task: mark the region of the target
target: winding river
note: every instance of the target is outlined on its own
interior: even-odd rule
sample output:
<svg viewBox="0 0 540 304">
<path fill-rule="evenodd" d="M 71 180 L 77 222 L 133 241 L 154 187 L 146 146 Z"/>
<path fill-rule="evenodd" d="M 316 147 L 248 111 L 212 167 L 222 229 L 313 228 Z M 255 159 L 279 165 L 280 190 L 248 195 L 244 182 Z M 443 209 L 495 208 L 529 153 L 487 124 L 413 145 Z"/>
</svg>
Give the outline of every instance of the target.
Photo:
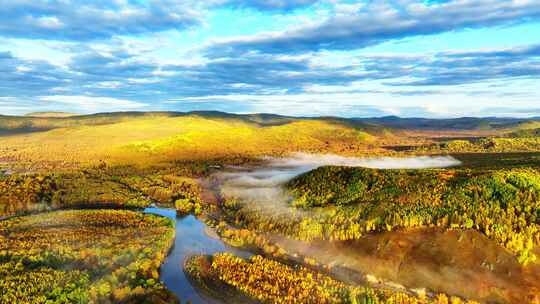
<svg viewBox="0 0 540 304">
<path fill-rule="evenodd" d="M 328 165 L 358 166 L 372 168 L 422 168 L 445 167 L 459 165 L 459 161 L 451 157 L 421 157 L 399 158 L 380 158 L 368 159 L 343 157 L 334 155 L 314 155 L 298 153 L 289 158 L 279 159 L 269 159 L 268 165 L 254 168 L 237 168 L 222 172 L 216 175 L 220 180 L 223 194 L 230 195 L 255 204 L 263 211 L 267 210 L 272 214 L 280 211 L 278 201 L 282 203 L 281 208 L 290 208 L 283 195 L 282 184 L 295 176 L 321 166 Z M 176 224 L 176 237 L 173 249 L 161 267 L 161 281 L 184 303 L 189 300 L 192 304 L 205 303 L 224 303 L 220 300 L 210 299 L 204 295 L 199 294 L 186 277 L 183 271 L 184 261 L 190 256 L 200 254 L 209 255 L 219 252 L 229 252 L 241 257 L 247 258 L 252 255 L 250 252 L 229 247 L 216 236 L 212 237 L 206 232 L 209 228 L 195 217 L 191 215 L 179 217 L 174 209 L 156 208 L 148 208 L 143 212 L 164 216 L 174 220 Z M 289 210 L 280 210 L 284 213 Z"/>
<path fill-rule="evenodd" d="M 248 257 L 252 254 L 248 252 L 233 248 L 225 244 L 217 238 L 210 237 L 206 231 L 208 227 L 202 222 L 192 215 L 185 216 L 181 217 L 176 215 L 176 210 L 163 208 L 147 208 L 143 212 L 164 216 L 174 220 L 176 224 L 176 235 L 174 247 L 163 264 L 160 269 L 160 279 L 166 286 L 170 290 L 180 299 L 182 303 L 189 301 L 194 304 L 215 303 L 222 303 L 224 302 L 200 295 L 194 287 L 190 283 L 183 271 L 183 266 L 185 259 L 193 255 L 200 254 L 213 254 L 217 252 L 229 252 L 242 257 Z"/>
</svg>

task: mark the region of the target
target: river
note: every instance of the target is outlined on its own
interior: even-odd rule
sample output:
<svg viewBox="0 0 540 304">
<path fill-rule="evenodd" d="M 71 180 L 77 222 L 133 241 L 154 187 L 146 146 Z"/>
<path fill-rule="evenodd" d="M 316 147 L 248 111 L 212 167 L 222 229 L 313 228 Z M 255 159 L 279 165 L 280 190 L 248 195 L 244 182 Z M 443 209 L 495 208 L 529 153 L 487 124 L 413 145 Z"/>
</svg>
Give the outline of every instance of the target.
<svg viewBox="0 0 540 304">
<path fill-rule="evenodd" d="M 286 214 L 290 208 L 282 191 L 282 185 L 287 181 L 300 174 L 321 166 L 328 165 L 356 166 L 374 168 L 422 168 L 445 167 L 460 165 L 459 161 L 449 156 L 439 157 L 377 158 L 361 158 L 343 157 L 335 155 L 314 155 L 302 153 L 297 153 L 290 157 L 281 159 L 269 158 L 266 166 L 251 168 L 238 168 L 216 174 L 220 181 L 223 193 L 257 205 L 260 211 L 268 210 L 270 216 L 278 211 Z M 174 209 L 156 208 L 146 208 L 145 212 L 168 217 L 176 222 L 176 237 L 173 249 L 161 267 L 161 281 L 184 303 L 189 300 L 194 304 L 205 303 L 224 303 L 215 299 L 209 299 L 202 296 L 193 288 L 183 271 L 183 265 L 186 258 L 198 254 L 210 255 L 219 252 L 229 252 L 244 258 L 251 256 L 249 252 L 230 247 L 225 244 L 217 237 L 211 237 L 206 233 L 207 226 L 192 215 L 178 217 Z"/>
<path fill-rule="evenodd" d="M 202 296 L 196 290 L 190 283 L 183 271 L 183 266 L 185 259 L 193 255 L 200 254 L 204 254 L 209 255 L 218 252 L 229 252 L 239 256 L 246 257 L 252 256 L 249 252 L 230 247 L 217 238 L 210 237 L 206 232 L 207 226 L 193 215 L 183 216 L 177 216 L 176 210 L 163 208 L 147 208 L 143 211 L 147 213 L 160 215 L 174 220 L 176 224 L 176 236 L 173 248 L 160 269 L 160 279 L 166 286 L 170 290 L 180 299 L 181 303 L 189 301 L 194 304 L 217 303 L 223 303 L 222 301 Z"/>
</svg>

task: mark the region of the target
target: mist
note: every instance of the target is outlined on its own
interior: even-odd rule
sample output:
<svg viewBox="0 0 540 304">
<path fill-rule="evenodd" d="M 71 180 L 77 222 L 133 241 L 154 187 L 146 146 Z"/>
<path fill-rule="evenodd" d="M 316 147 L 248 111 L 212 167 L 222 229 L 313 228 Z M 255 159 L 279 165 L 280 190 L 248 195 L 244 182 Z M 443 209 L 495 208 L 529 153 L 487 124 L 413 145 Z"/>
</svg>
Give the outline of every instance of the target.
<svg viewBox="0 0 540 304">
<path fill-rule="evenodd" d="M 271 209 L 272 213 L 291 212 L 287 204 L 290 199 L 283 187 L 284 184 L 299 175 L 322 166 L 339 166 L 360 167 L 378 169 L 412 169 L 443 168 L 461 165 L 460 161 L 450 156 L 425 156 L 401 158 L 387 157 L 367 158 L 349 157 L 327 154 L 315 154 L 297 153 L 285 158 L 266 157 L 266 166 L 250 168 L 237 168 L 233 171 L 216 174 L 221 186 L 221 195 L 226 198 L 233 198 L 242 203 L 249 204 L 257 209 Z"/>
</svg>

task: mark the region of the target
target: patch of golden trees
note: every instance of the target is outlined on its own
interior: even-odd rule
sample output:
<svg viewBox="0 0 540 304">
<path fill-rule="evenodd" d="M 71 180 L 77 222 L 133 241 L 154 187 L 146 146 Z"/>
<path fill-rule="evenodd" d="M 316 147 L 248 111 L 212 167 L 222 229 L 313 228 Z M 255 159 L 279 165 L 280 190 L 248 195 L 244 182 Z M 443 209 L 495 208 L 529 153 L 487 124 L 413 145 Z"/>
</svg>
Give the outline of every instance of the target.
<svg viewBox="0 0 540 304">
<path fill-rule="evenodd" d="M 323 167 L 296 178 L 287 185 L 294 200 L 290 203 L 305 210 L 309 216 L 298 216 L 301 212 L 282 217 L 273 217 L 254 211 L 251 206 L 226 202 L 223 206 L 232 222 L 243 227 L 263 232 L 268 231 L 277 232 L 295 238 L 310 241 L 316 239 L 345 240 L 357 239 L 368 233 L 420 227 L 440 227 L 450 229 L 473 229 L 477 230 L 513 252 L 523 265 L 537 259 L 532 249 L 540 244 L 540 172 L 533 169 L 518 169 L 487 171 L 455 170 L 384 170 L 338 167 Z"/>
<path fill-rule="evenodd" d="M 173 224 L 170 220 L 156 216 L 143 214 L 138 212 L 113 210 L 86 210 L 82 211 L 61 211 L 14 218 L 0 222 L 0 303 L 107 303 L 125 301 L 132 301 L 133 297 L 157 293 L 170 300 L 175 300 L 160 283 L 158 270 L 172 244 L 174 236 Z"/>
<path fill-rule="evenodd" d="M 243 259 L 227 253 L 220 253 L 212 256 L 210 269 L 202 269 L 196 262 L 202 259 L 192 259 L 193 263 L 186 270 L 190 276 L 203 280 L 202 276 L 210 276 L 236 288 L 240 292 L 264 303 L 318 303 L 387 304 L 458 304 L 467 303 L 472 304 L 477 302 L 471 301 L 464 301 L 455 297 L 449 297 L 443 294 L 439 295 L 432 299 L 422 296 L 415 296 L 399 292 L 382 289 L 374 289 L 349 285 L 336 280 L 324 274 L 299 266 L 294 267 L 260 256 L 254 256 L 248 260 Z"/>
</svg>

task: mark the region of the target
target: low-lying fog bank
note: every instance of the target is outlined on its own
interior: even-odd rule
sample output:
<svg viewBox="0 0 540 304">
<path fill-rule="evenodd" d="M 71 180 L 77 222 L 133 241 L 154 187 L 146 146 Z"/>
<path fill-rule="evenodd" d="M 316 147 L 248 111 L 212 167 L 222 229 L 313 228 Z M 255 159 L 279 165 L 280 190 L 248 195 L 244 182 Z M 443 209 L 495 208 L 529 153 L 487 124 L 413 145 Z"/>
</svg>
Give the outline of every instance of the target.
<svg viewBox="0 0 540 304">
<path fill-rule="evenodd" d="M 315 261 L 327 267 L 331 273 L 341 280 L 355 284 L 366 284 L 408 292 L 417 291 L 421 293 L 433 291 L 479 300 L 486 303 L 524 303 L 539 290 L 539 267 L 536 263 L 524 269 L 510 252 L 480 232 L 473 229 L 445 229 L 433 227 L 426 227 L 417 229 L 398 229 L 376 233 L 364 233 L 358 237 L 347 237 L 345 241 L 326 239 L 318 237 L 309 241 L 297 239 L 281 230 L 257 231 L 267 237 L 269 242 L 284 251 L 291 260 L 301 263 Z M 356 158 L 331 155 L 315 155 L 298 153 L 283 159 L 269 158 L 264 166 L 249 168 L 237 168 L 217 175 L 221 186 L 221 195 L 227 198 L 235 198 L 240 205 L 239 213 L 253 222 L 271 223 L 275 226 L 301 230 L 303 220 L 308 219 L 307 224 L 315 222 L 329 224 L 323 220 L 331 219 L 332 208 L 297 208 L 288 204 L 291 200 L 284 186 L 289 181 L 299 175 L 322 166 L 346 166 L 379 169 L 421 169 L 457 166 L 462 163 L 451 156 L 395 158 Z M 336 222 L 345 226 L 349 217 L 344 215 L 345 220 Z M 314 225 L 314 230 L 322 226 Z M 307 231 L 313 226 L 308 225 Z"/>
<path fill-rule="evenodd" d="M 233 172 L 220 173 L 215 176 L 221 181 L 221 194 L 225 197 L 233 197 L 243 202 L 272 203 L 275 207 L 280 202 L 287 202 L 289 198 L 284 191 L 282 185 L 299 175 L 322 166 L 340 166 L 361 167 L 377 169 L 418 169 L 451 167 L 461 165 L 460 161 L 450 156 L 427 156 L 400 158 L 389 157 L 369 158 L 346 157 L 335 155 L 323 155 L 300 153 L 296 153 L 286 158 L 267 158 L 267 166 L 255 168 L 240 168 Z"/>
</svg>

